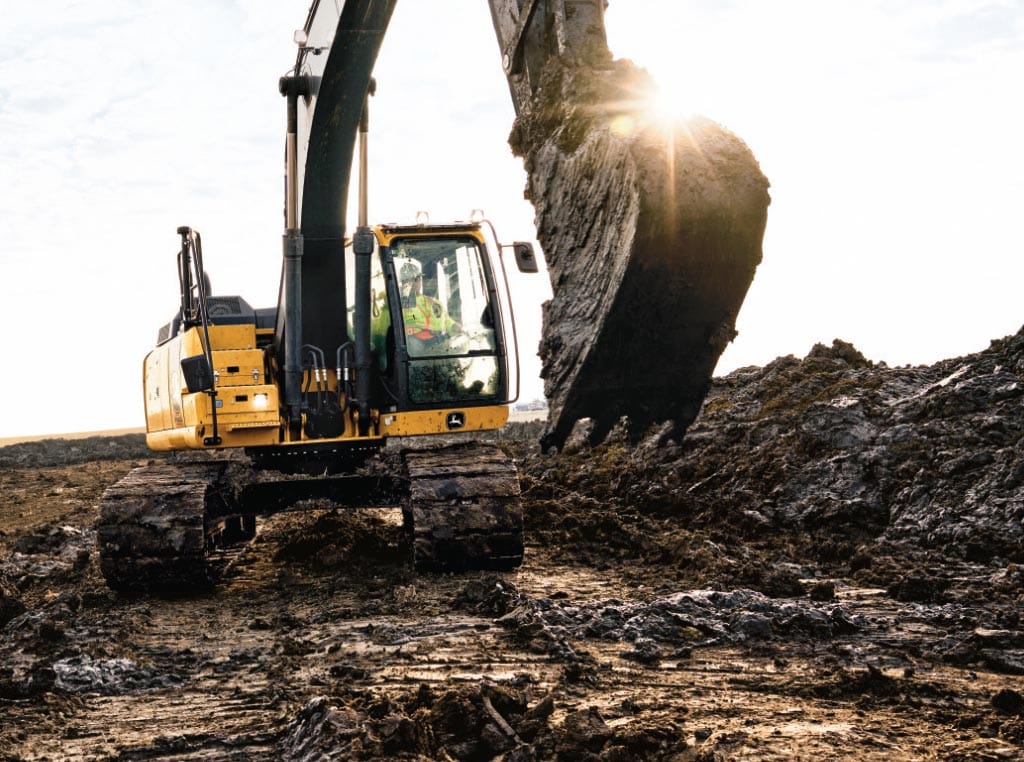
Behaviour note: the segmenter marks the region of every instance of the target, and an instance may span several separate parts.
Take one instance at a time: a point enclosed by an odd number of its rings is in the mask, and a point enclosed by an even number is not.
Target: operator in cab
[[[423,281],[422,271],[411,260],[400,265],[399,280],[404,322],[407,343],[411,355],[416,356],[446,354],[450,335],[461,330],[457,322],[451,318],[447,310],[441,302],[422,293]]]

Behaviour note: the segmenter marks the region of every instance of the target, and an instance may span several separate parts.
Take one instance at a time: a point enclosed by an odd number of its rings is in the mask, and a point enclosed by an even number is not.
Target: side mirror
[[[518,269],[524,273],[536,273],[539,269],[537,259],[531,242],[513,242],[513,249]]]
[[[208,391],[214,389],[214,380],[212,371],[205,355],[198,355],[182,359],[181,367],[186,386],[190,393]]]

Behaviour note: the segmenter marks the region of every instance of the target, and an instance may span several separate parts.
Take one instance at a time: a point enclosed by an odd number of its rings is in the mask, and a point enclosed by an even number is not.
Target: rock
[[[325,759],[344,759],[353,740],[362,734],[361,723],[365,719],[353,710],[331,706],[326,697],[318,697],[304,704],[297,717],[287,726],[279,747],[282,759],[298,762],[318,762]]]
[[[1008,688],[1004,688],[992,696],[990,703],[996,709],[1007,714],[1024,714],[1024,697],[1018,692]]]
[[[831,581],[823,581],[821,582],[816,582],[812,584],[808,593],[811,600],[818,601],[831,601],[836,598],[835,591],[835,584]]]
[[[634,645],[633,649],[619,653],[622,658],[648,665],[657,665],[660,661],[662,657],[662,653],[655,641],[649,638],[638,638]]]
[[[25,606],[21,599],[17,589],[4,574],[0,571],[0,627],[2,627],[10,621],[21,614],[26,610]]]
[[[944,594],[949,585],[948,581],[939,578],[924,572],[913,572],[901,577],[897,582],[890,586],[888,592],[890,596],[897,600],[907,602],[935,603],[944,600]]]
[[[69,693],[96,693],[104,695],[123,695],[137,691],[179,686],[182,682],[176,676],[164,673],[153,665],[143,665],[131,660],[122,658],[106,659],[95,659],[87,654],[57,660],[52,666],[56,687]]]
[[[599,752],[611,736],[612,732],[597,709],[590,707],[569,713],[563,722],[562,729],[565,735],[559,746],[559,751],[563,756],[579,750],[594,752]]]
[[[773,633],[771,622],[768,618],[758,614],[750,614],[737,617],[731,622],[731,626],[734,631],[743,637],[760,640],[766,640],[772,637]]]
[[[539,702],[527,710],[525,718],[529,720],[536,719],[546,719],[552,715],[555,708],[553,696],[549,693]]]
[[[468,579],[456,597],[456,603],[476,613],[500,617],[507,613],[518,602],[518,591],[512,582],[497,575],[491,574],[485,574],[479,577]]]
[[[806,594],[806,589],[800,578],[799,574],[792,570],[776,568],[769,572],[760,588],[762,592],[772,597],[796,597]]]

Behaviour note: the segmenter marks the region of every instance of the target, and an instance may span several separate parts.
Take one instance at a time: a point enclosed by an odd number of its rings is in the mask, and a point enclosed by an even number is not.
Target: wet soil
[[[537,238],[543,250],[554,297],[544,304],[542,337],[539,348],[549,412],[543,441],[560,448],[578,418],[590,417],[601,437],[625,414],[642,426],[672,418],[681,431],[691,424],[699,412],[720,354],[736,334],[735,321],[761,259],[770,186],[751,150],[740,137],[707,118],[697,117],[676,121],[653,119],[647,103],[657,88],[649,73],[627,60],[613,60],[600,19],[602,3],[579,2],[567,13],[564,34],[551,35],[554,19],[536,15],[524,31],[528,88],[513,74],[511,81],[517,116],[508,142],[528,173],[525,194],[534,207]]]
[[[581,424],[560,453],[539,450],[540,424],[512,426],[497,439],[519,462],[527,522],[526,561],[517,572],[416,576],[399,510],[311,511],[268,518],[217,589],[194,597],[129,596],[108,591],[98,573],[93,525],[101,489],[149,457],[138,439],[119,443],[52,441],[0,449],[0,759],[422,759],[427,760],[1024,759],[1024,560],[1022,556],[1024,335],[996,341],[987,351],[924,368],[893,369],[871,363],[843,342],[716,379],[701,416],[680,442],[667,426],[633,433],[625,421],[597,444]]]

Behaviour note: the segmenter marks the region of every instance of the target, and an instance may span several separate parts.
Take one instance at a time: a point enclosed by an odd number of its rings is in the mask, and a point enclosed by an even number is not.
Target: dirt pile
[[[0,468],[63,466],[82,462],[120,460],[150,457],[151,453],[146,447],[144,434],[125,434],[114,436],[94,436],[71,440],[59,438],[47,439],[16,444],[0,448]]]
[[[16,616],[24,611],[24,605],[21,601],[17,590],[8,577],[6,573],[0,571],[0,626],[4,625]]]
[[[697,590],[676,593],[647,602],[633,603],[616,600],[591,601],[584,604],[541,598],[527,599],[497,621],[513,630],[531,630],[539,620],[547,633],[556,642],[583,639],[596,639],[635,644],[630,656],[640,661],[656,661],[660,656],[660,645],[689,647],[802,636],[832,639],[836,634],[854,632],[865,624],[840,604],[818,604],[808,601],[777,601],[754,591],[738,589],[726,592]]]
[[[505,762],[531,762],[542,759],[605,760],[668,759],[687,748],[680,726],[673,721],[612,727],[595,707],[571,712],[556,724],[551,719],[556,707],[552,695],[531,687],[503,686],[488,682],[439,692],[425,684],[395,697],[372,692],[354,696],[349,703],[337,707],[322,696],[308,703],[289,727],[281,744],[284,758],[292,760],[313,760],[326,758],[380,760],[400,758],[478,760],[501,760]]]
[[[777,549],[822,563],[845,564],[852,573],[872,566],[880,556],[932,553],[935,560],[991,563],[1003,570],[1001,578],[1019,576],[1024,550],[1024,334],[995,341],[984,352],[923,367],[892,368],[870,362],[846,342],[817,346],[804,358],[782,357],[762,368],[744,368],[714,382],[701,415],[680,443],[669,425],[637,432],[626,419],[598,446],[590,447],[585,424],[571,439],[565,453],[555,458],[534,454],[527,459],[528,492],[534,499],[533,531],[583,530],[586,537],[617,555],[662,556],[665,561],[711,567],[722,543],[770,541]],[[942,581],[924,571],[924,577],[904,581],[897,594],[910,598],[941,598]],[[582,510],[565,512],[566,501]],[[651,533],[654,523],[667,531]]]

